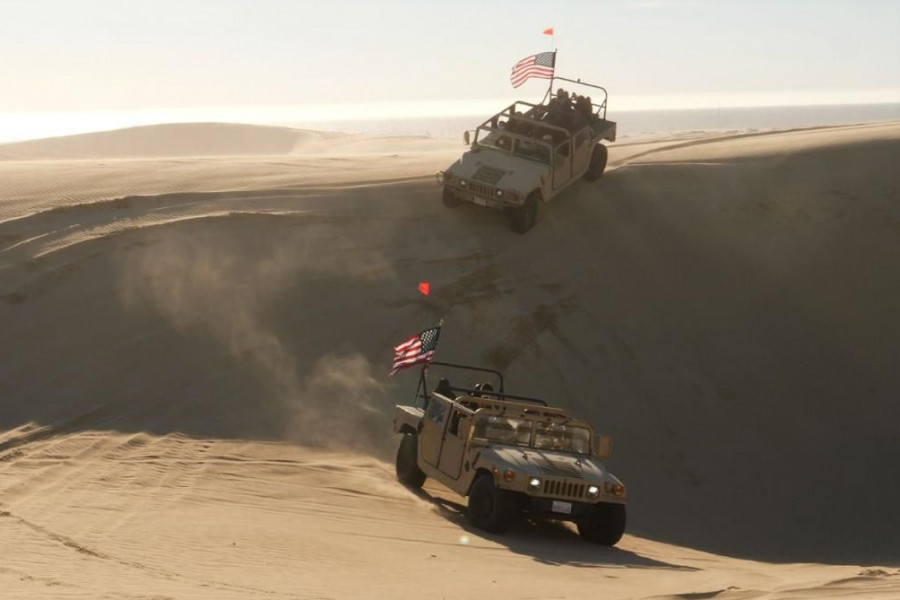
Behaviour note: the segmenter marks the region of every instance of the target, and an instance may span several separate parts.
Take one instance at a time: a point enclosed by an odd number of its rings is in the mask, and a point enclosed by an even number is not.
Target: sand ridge
[[[350,134],[271,126],[225,123],[177,123],[140,126],[104,132],[99,132],[0,144],[0,160],[39,160],[144,159],[189,157],[284,156],[329,154],[342,156],[373,153],[406,152],[447,148],[451,142],[420,136],[385,136]]]
[[[900,142],[900,124],[624,146],[611,150],[612,171],[596,184],[581,184],[542,210],[537,228],[524,237],[510,233],[502,216],[472,207],[445,210],[430,174],[446,165],[447,151],[349,157],[330,169],[322,157],[291,158],[283,168],[264,158],[216,159],[214,175],[207,159],[120,161],[133,179],[110,183],[85,161],[6,161],[0,169],[18,169],[19,181],[53,181],[54,169],[84,177],[76,201],[50,190],[2,191],[0,239],[0,507],[0,584],[14,597],[381,597],[583,597],[599,593],[612,598],[895,598],[900,590],[893,501],[900,493],[895,472],[896,372],[900,185],[892,168]],[[470,530],[461,515],[464,502],[430,483],[421,497],[404,491],[392,480],[389,423],[393,403],[411,397],[413,374],[386,378],[390,345],[440,317],[446,320],[441,357],[488,364],[506,370],[511,387],[561,402],[617,439],[610,467],[630,485],[630,530],[616,550],[583,545],[570,527],[522,525],[505,537]],[[197,170],[169,190],[140,192],[145,183],[180,171]],[[414,295],[420,280],[432,281],[432,297]],[[252,167],[258,178],[229,190]]]

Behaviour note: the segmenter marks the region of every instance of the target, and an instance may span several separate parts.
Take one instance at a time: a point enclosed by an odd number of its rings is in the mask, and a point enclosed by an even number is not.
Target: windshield
[[[532,446],[536,449],[549,450],[586,455],[591,454],[591,430],[586,427],[547,422],[536,422],[529,419],[500,416],[487,416],[481,415],[475,422],[473,437],[497,443],[525,446]]]
[[[480,146],[502,150],[508,152],[511,150],[512,142],[512,137],[501,130],[479,127],[476,133],[476,138],[475,143]]]
[[[585,455],[590,454],[590,430],[584,427],[542,422],[537,422],[535,426],[534,447],[538,449],[544,449],[576,453]]]
[[[493,129],[485,127],[479,127],[476,133],[475,144],[481,147],[490,148],[512,153],[516,156],[540,162],[549,165],[551,161],[551,149],[549,143],[544,140],[532,139],[528,136],[512,135],[502,129]]]
[[[525,419],[513,418],[498,416],[484,416],[476,420],[473,436],[499,443],[527,446],[530,444],[532,429],[532,421]]]

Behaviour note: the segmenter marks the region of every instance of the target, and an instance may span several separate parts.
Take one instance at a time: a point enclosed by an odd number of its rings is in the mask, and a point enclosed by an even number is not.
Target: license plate
[[[477,196],[473,196],[473,203],[477,205],[487,207],[489,202],[485,199],[476,195]]]
[[[552,511],[554,512],[566,514],[571,514],[572,510],[572,502],[555,501],[555,499],[552,503]]]

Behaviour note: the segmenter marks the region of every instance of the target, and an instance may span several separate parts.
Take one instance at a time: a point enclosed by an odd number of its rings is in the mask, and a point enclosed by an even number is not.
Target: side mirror
[[[464,142],[467,146],[471,144],[471,138],[470,133],[467,129],[464,133]]]
[[[605,459],[610,457],[612,453],[612,437],[604,434],[605,435],[595,435],[594,444],[595,444],[594,451],[595,456],[602,459]]]

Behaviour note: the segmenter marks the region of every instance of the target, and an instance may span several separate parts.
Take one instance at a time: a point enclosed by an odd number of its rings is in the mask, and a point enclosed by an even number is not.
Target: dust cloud
[[[275,437],[307,446],[376,452],[382,451],[389,419],[378,403],[386,397],[386,384],[363,354],[352,350],[333,352],[316,341],[324,332],[311,331],[316,319],[291,324],[291,313],[315,312],[328,303],[328,297],[315,298],[315,305],[295,305],[298,286],[309,291],[318,282],[344,278],[355,280],[390,278],[392,273],[378,252],[367,252],[364,260],[350,259],[337,252],[322,253],[310,250],[319,244],[326,247],[320,231],[311,239],[307,231],[303,236],[275,234],[275,239],[256,235],[247,222],[259,217],[230,216],[239,228],[225,227],[226,236],[172,232],[136,256],[123,261],[121,296],[127,310],[153,310],[188,338],[207,337],[227,353],[228,368],[249,375],[254,383],[238,409],[253,419],[252,411],[262,405],[276,412],[281,431],[271,433]],[[229,237],[236,232],[242,237]]]

